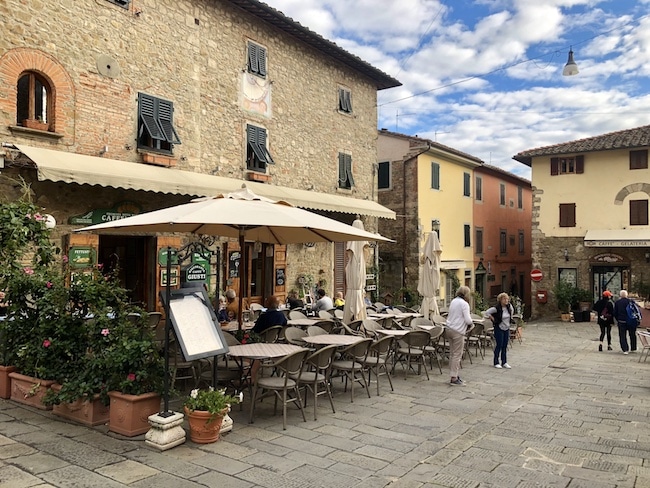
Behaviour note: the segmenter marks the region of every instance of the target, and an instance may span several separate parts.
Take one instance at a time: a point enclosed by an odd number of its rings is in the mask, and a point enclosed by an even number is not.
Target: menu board
[[[221,329],[216,322],[216,318],[207,294],[203,288],[185,288],[178,290],[172,290],[169,304],[169,311],[171,320],[185,359],[191,361],[198,359],[211,357],[228,352],[228,348]],[[163,289],[160,296],[167,307],[166,293]]]

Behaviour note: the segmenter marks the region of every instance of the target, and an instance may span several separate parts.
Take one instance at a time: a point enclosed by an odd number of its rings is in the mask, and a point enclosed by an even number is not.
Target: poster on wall
[[[564,281],[573,286],[577,286],[577,268],[559,268],[558,277],[559,281]]]
[[[239,275],[239,268],[241,260],[241,251],[230,251],[229,254],[229,278],[237,278]]]

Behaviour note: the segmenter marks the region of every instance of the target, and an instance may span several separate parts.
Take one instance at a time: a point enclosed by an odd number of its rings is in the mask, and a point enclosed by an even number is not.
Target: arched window
[[[25,125],[25,120],[34,120],[42,122],[50,126],[53,121],[53,109],[52,88],[46,79],[41,75],[35,72],[29,71],[21,75],[18,81],[17,88],[17,125]]]

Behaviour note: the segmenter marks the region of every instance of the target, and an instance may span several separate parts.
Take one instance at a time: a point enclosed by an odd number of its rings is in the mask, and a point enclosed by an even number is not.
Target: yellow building
[[[534,284],[533,295],[540,298],[533,301],[533,316],[557,316],[559,312],[551,292],[558,281],[564,279],[589,292],[595,301],[606,288],[616,296],[622,288],[645,297],[650,286],[650,230],[648,218],[648,201],[650,193],[650,172],[648,168],[648,148],[650,144],[650,125],[521,152],[513,158],[531,167],[533,191],[532,251],[533,267],[542,270],[543,278]],[[546,303],[542,303],[544,294],[549,297]]]
[[[439,299],[441,305],[447,305],[455,293],[453,277],[457,278],[459,283],[474,287],[473,268],[474,255],[473,248],[473,169],[483,164],[480,159],[430,140],[381,130],[378,139],[378,182],[379,202],[397,213],[397,221],[379,222],[379,231],[395,240],[396,244],[382,244],[380,255],[381,289],[391,291],[394,296],[401,288],[411,295],[417,289],[419,254],[427,234],[434,230],[438,232],[442,248],[441,258],[443,271]]]

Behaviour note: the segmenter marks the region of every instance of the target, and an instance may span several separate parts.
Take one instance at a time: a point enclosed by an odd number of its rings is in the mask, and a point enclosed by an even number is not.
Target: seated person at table
[[[304,307],[304,303],[302,300],[298,298],[298,293],[293,290],[289,292],[287,300],[288,305],[290,310],[292,310],[298,308],[302,308]]]
[[[232,289],[226,290],[226,310],[228,321],[238,320],[239,305],[239,301],[236,295],[236,292]],[[244,310],[248,309],[248,304],[246,299],[243,299],[242,304]]]
[[[331,298],[327,296],[325,290],[321,288],[317,290],[317,296],[318,298],[315,304],[312,305],[312,311],[316,313],[322,310],[326,311],[333,310],[334,306]]]
[[[344,297],[342,292],[337,292],[335,298],[334,303],[334,307],[338,309],[343,310],[345,303]]]
[[[266,304],[267,310],[260,315],[255,323],[255,325],[252,330],[256,333],[260,333],[271,327],[278,325],[285,326],[287,325],[287,319],[284,313],[279,310],[279,299],[275,296],[270,296],[267,300]]]
[[[228,322],[228,316],[226,308],[226,298],[223,296],[219,296],[217,306],[215,306],[215,310],[217,315],[218,322],[222,323],[224,322]]]

